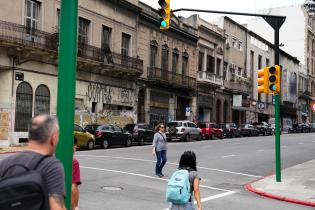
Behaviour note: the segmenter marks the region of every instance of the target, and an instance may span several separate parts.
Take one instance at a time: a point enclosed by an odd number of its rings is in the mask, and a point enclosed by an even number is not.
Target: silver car
[[[189,121],[172,121],[167,124],[167,133],[166,133],[168,141],[172,141],[174,139],[180,139],[181,141],[185,141],[187,142],[193,139],[201,140],[202,138],[201,129],[197,127],[198,126],[194,123]]]

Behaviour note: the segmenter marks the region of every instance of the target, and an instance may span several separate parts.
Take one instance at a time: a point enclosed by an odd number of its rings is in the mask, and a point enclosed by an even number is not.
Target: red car
[[[217,124],[208,122],[201,122],[203,123],[198,123],[198,126],[201,130],[202,137],[205,139],[214,139],[214,137],[216,137],[222,139],[223,139],[223,131]]]

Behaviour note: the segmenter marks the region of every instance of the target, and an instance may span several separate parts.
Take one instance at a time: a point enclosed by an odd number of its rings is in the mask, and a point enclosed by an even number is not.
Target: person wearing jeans
[[[155,175],[159,177],[163,177],[164,176],[162,172],[163,168],[166,163],[167,159],[167,139],[165,133],[165,125],[160,123],[156,128],[156,132],[154,136],[152,145],[153,149],[152,150],[153,156],[156,156],[157,159],[155,169]]]

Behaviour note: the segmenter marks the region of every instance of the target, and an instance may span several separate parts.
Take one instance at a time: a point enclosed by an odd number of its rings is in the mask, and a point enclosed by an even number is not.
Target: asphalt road
[[[78,151],[76,156],[80,163],[82,180],[83,184],[79,187],[80,191],[80,210],[167,210],[168,204],[165,200],[165,192],[167,180],[177,166],[180,155],[186,150],[193,150],[197,155],[197,161],[198,173],[202,179],[201,193],[204,210],[305,210],[314,208],[264,198],[246,191],[244,185],[263,176],[273,173],[275,168],[274,137],[261,137],[242,138],[182,143],[168,143],[168,161],[164,170],[165,177],[161,179],[154,176],[154,169],[155,159],[151,153],[151,146],[135,146],[128,148],[97,149],[90,151]],[[286,134],[281,136],[282,154],[282,168],[289,167],[315,158],[315,134]],[[1,159],[7,155],[0,155]]]

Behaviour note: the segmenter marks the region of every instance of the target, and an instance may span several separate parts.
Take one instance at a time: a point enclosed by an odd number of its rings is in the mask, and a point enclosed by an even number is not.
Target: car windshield
[[[110,130],[110,126],[106,125],[101,125],[103,126],[100,126],[96,129],[99,130]]]
[[[169,122],[168,125],[168,127],[178,127],[182,126],[182,122]]]
[[[200,128],[206,128],[206,124],[204,123],[199,123],[198,126]]]

